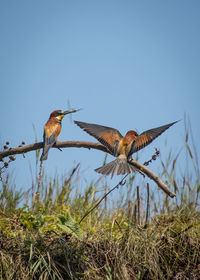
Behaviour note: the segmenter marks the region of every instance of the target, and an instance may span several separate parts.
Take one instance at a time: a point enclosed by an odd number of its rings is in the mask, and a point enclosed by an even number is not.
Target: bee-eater
[[[49,149],[54,145],[61,131],[61,124],[62,120],[66,114],[68,114],[76,112],[80,110],[80,109],[76,110],[70,110],[64,111],[60,110],[56,110],[51,113],[49,118],[44,127],[43,142],[43,152],[40,159],[41,161],[46,160],[47,160],[48,154]]]
[[[95,169],[95,171],[102,174],[107,175],[111,174],[111,178],[115,174],[119,175],[120,174],[124,174],[131,173],[137,170],[130,162],[128,162],[131,158],[132,154],[138,151],[146,146],[151,143],[154,139],[160,135],[171,126],[177,122],[174,122],[155,128],[142,132],[140,135],[135,131],[132,130],[128,131],[124,137],[121,134],[118,130],[113,128],[99,125],[76,121],[74,121],[77,125],[89,134],[94,137],[102,144],[106,147],[113,156],[117,157],[117,159],[99,168]]]

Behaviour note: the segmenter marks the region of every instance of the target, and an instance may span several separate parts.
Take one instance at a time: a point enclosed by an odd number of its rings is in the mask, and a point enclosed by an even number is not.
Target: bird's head
[[[53,111],[50,115],[50,118],[55,118],[59,121],[61,121],[64,117],[67,113],[68,114],[76,112],[80,110],[81,109],[76,109],[78,110],[66,110],[68,111],[57,110]]]
[[[134,140],[138,135],[138,133],[136,131],[132,130],[131,130],[127,132],[125,136],[126,139],[132,141],[130,140]]]

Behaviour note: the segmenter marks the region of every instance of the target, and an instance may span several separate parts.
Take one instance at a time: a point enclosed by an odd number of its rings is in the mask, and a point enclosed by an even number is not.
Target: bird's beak
[[[68,110],[63,112],[63,116],[64,115],[76,112],[82,109],[75,109],[73,110]]]

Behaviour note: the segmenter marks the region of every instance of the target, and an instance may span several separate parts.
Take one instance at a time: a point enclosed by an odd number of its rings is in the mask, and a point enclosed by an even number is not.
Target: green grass
[[[167,197],[163,192],[150,189],[145,185],[137,187],[134,177],[128,176],[125,186],[119,186],[119,194],[118,199],[110,208],[108,204],[110,196],[105,200],[79,223],[84,215],[98,202],[101,197],[98,189],[103,189],[102,183],[92,183],[85,187],[84,192],[79,189],[80,166],[74,167],[64,179],[57,176],[53,179],[46,178],[42,170],[40,184],[36,183],[29,192],[16,191],[15,186],[9,181],[9,166],[4,167],[3,162],[0,171],[1,186],[0,193],[0,280],[17,279],[27,280],[32,279],[93,279],[97,280],[140,279],[200,279],[200,222],[199,199],[200,185],[198,159],[196,150],[193,142],[188,140],[188,134],[186,130],[185,145],[186,158],[193,163],[192,178],[189,171],[180,176],[178,161],[178,156],[169,155],[166,160],[160,162],[162,168],[161,172],[162,178],[177,195],[174,199]],[[38,151],[35,161],[38,165]]]

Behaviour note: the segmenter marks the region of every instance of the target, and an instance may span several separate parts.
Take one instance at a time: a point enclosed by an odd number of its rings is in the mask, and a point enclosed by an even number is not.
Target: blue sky
[[[199,153],[200,130],[199,125],[200,115],[199,111],[200,99],[200,19],[199,15],[200,7],[200,1],[188,1],[181,0],[171,1],[72,1],[23,1],[0,1],[0,74],[1,78],[0,87],[1,109],[0,140],[2,146],[8,139],[13,147],[19,145],[23,139],[27,144],[35,142],[35,131],[40,142],[42,140],[43,126],[52,111],[56,109],[68,109],[68,100],[73,108],[83,108],[83,110],[73,115],[73,119],[110,126],[118,129],[123,134],[132,128],[139,132],[177,120],[183,119],[185,112],[190,118],[197,147]],[[98,179],[98,174],[92,171],[101,165],[105,155],[99,151],[90,151],[82,149],[65,149],[62,153],[58,150],[52,149],[45,165],[45,171],[53,177],[56,169],[61,174],[70,171],[75,161],[80,163],[87,182]],[[183,146],[184,128],[184,122],[181,121],[166,132],[140,153],[144,160],[148,159],[153,154],[155,145],[164,155],[171,150],[175,153]],[[23,186],[26,190],[31,184],[30,168],[34,174],[35,162],[35,152],[30,152],[24,160],[20,154],[10,168],[17,186]],[[63,122],[60,140],[87,140],[95,140],[77,127],[66,117]],[[151,168],[156,171],[156,167],[152,164]]]

